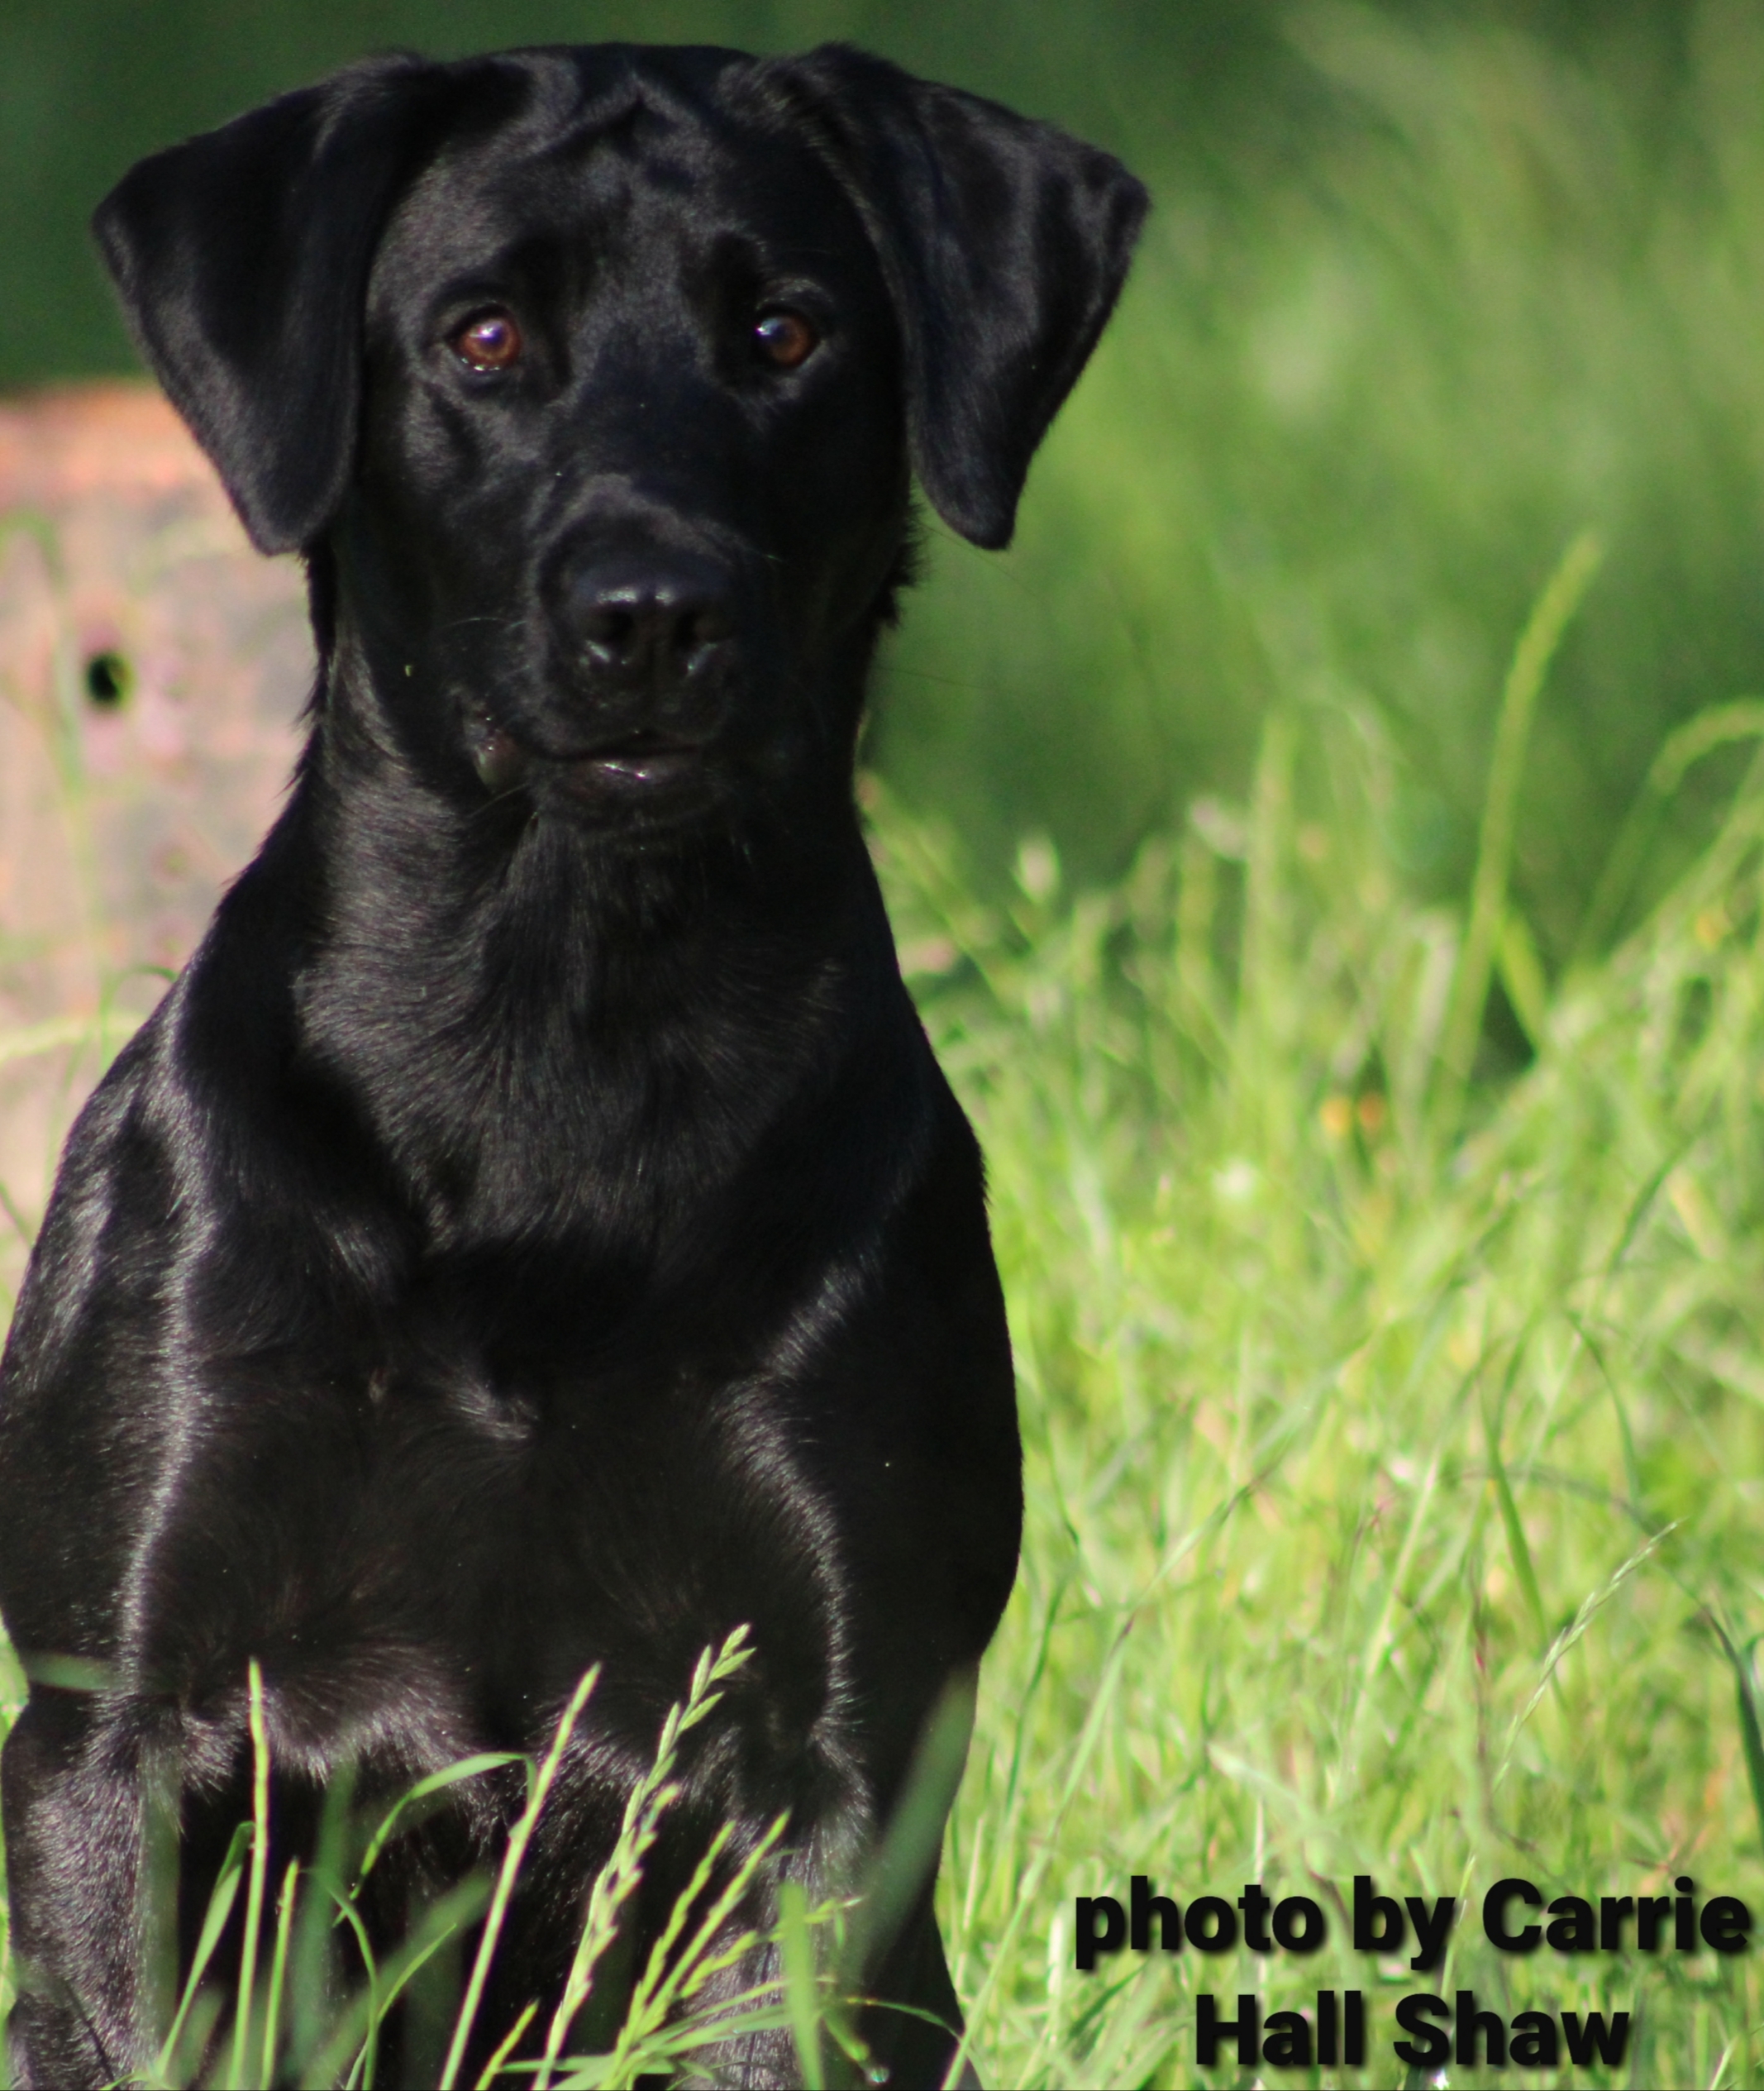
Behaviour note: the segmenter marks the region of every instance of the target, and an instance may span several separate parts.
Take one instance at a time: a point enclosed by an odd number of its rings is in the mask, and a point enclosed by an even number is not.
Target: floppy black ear
[[[763,86],[808,133],[856,203],[877,247],[903,326],[908,362],[909,428],[914,465],[934,508],[961,535],[987,549],[1006,545],[1032,455],[1086,361],[1120,290],[1149,198],[1143,187],[1110,155],[970,93],[916,79],[890,64],[842,45],[763,66]]]
[[[308,546],[332,517],[352,469],[359,402],[363,306],[368,270],[385,218],[452,81],[448,69],[398,57],[369,60],[138,163],[98,208],[93,225],[139,343],[165,390],[217,467],[255,545],[269,554]]]

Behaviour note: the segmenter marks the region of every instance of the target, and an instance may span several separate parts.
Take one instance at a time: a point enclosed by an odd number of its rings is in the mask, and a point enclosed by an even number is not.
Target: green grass
[[[1355,712],[1299,705],[1271,713],[1250,803],[1149,844],[1118,888],[1065,897],[1046,846],[1024,850],[1015,902],[982,911],[947,854],[921,831],[880,826],[907,949],[940,970],[923,995],[932,1031],[985,1141],[1023,1393],[1030,1507],[1023,1578],[984,1678],[976,1754],[952,1831],[945,1905],[978,2048],[999,2084],[1116,2085],[1239,2080],[1194,2068],[1192,1993],[1263,1990],[1271,2009],[1328,1987],[1365,1987],[1385,2030],[1359,2082],[1396,2083],[1388,2014],[1406,1991],[1473,1988],[1484,2006],[1630,2009],[1640,2026],[1623,2082],[1755,2084],[1764,2072],[1757,1956],[1496,1955],[1474,1918],[1490,1883],[1517,1874],[1556,1895],[1666,1893],[1678,1872],[1764,1909],[1751,1644],[1764,1624],[1758,1524],[1764,1485],[1759,1143],[1764,1134],[1764,780],[1740,795],[1718,840],[1629,941],[1535,1006],[1537,1059],[1519,1081],[1472,1089],[1460,1135],[1458,1073],[1442,1051],[1466,960],[1462,918],[1405,899],[1390,865],[1393,764],[1378,728]],[[1447,1969],[1423,1979],[1331,1945],[1312,1960],[1120,1955],[1086,1975],[1071,1965],[1075,1898],[1125,1890],[1134,1872],[1171,1895],[1349,1892],[1358,1873],[1390,1893],[1471,1897]]]
[[[983,1678],[975,1744],[947,1843],[943,1917],[983,2075],[999,2086],[1237,2084],[1237,2066],[1194,2066],[1194,1994],[1256,1991],[1271,2012],[1333,1987],[1369,1995],[1370,2065],[1274,2080],[1398,2084],[1390,2010],[1406,1992],[1473,1989],[1484,2007],[1629,2010],[1637,2028],[1623,2070],[1449,2072],[1449,2081],[1733,2085],[1764,2082],[1758,1954],[1496,1955],[1476,1916],[1492,1880],[1523,1874],[1549,1895],[1666,1893],[1680,1872],[1764,1915],[1764,1770],[1751,1649],[1764,1624],[1758,1525],[1764,1493],[1764,766],[1747,773],[1716,836],[1625,942],[1548,981],[1504,874],[1532,709],[1591,556],[1576,547],[1544,592],[1514,655],[1469,909],[1423,905],[1403,883],[1391,832],[1401,765],[1368,710],[1302,691],[1270,709],[1249,794],[1152,837],[1118,884],[1071,890],[1046,837],[1024,838],[1008,895],[985,900],[947,835],[873,791],[874,830],[904,957],[937,1046],[985,1140],[1020,1376],[1029,1505],[1022,1576]],[[1087,1974],[1073,1966],[1075,1899],[1125,1890],[1136,1872],[1171,1896],[1311,1893],[1331,1919],[1330,1942],[1313,1957],[1118,1954]],[[1469,1898],[1445,1967],[1423,1976],[1349,1950],[1337,1899],[1364,1873],[1387,1893]],[[277,1960],[282,1860],[244,1838],[233,1889],[255,1907],[265,1958],[234,2081],[250,2081]],[[1662,753],[1625,850],[1642,857],[1657,805],[1705,744],[1758,733],[1756,709],[1727,709]],[[1465,1053],[1492,975],[1532,1031],[1526,1071]],[[837,1933],[829,1912],[791,1909],[784,1942],[794,1988],[754,2007],[813,2019],[814,1941]],[[667,2036],[655,2012],[627,2029],[617,2082]],[[340,2074],[360,2052],[360,2022],[327,2029]]]
[[[1469,881],[1507,643],[1566,542],[1590,528],[1608,556],[1538,709],[1538,754],[1517,808],[1514,876],[1547,965],[1571,952],[1613,834],[1666,733],[1714,701],[1764,686],[1764,508],[1760,506],[1764,169],[1755,114],[1764,91],[1764,17],[1733,5],[1316,4],[1228,6],[1077,12],[1085,47],[1027,30],[962,77],[1092,129],[1144,174],[1156,203],[1119,314],[1034,467],[1018,544],[999,559],[937,534],[933,576],[889,656],[875,753],[899,795],[961,829],[983,874],[1008,863],[1022,828],[1045,828],[1081,881],[1109,878],[1197,792],[1245,793],[1265,710],[1299,695],[1375,709],[1396,751],[1389,840],[1407,884],[1447,901]],[[1638,904],[1655,897],[1706,838],[1738,775],[1719,757],[1681,795]],[[910,61],[937,59],[912,7],[871,12]]]

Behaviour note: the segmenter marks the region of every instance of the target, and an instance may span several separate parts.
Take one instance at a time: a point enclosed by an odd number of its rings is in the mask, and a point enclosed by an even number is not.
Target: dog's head
[[[1031,455],[1089,352],[1121,285],[1146,198],[1117,161],[1048,127],[838,45],[793,60],[616,45],[515,52],[453,64],[374,60],[138,165],[99,208],[96,227],[145,352],[216,465],[257,546],[314,554],[334,577],[338,636],[406,757],[442,790],[526,792],[597,824],[672,822],[802,770],[814,749],[848,762],[864,657],[902,566],[910,461],[937,513],[978,545],[1005,544]]]

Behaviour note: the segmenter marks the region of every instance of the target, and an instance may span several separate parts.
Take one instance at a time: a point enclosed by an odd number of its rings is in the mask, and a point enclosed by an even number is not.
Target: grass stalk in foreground
[[[1519,795],[1534,712],[1552,661],[1604,557],[1603,547],[1590,531],[1575,539],[1539,595],[1516,647],[1501,696],[1466,927],[1441,1038],[1436,1114],[1439,1136],[1448,1142],[1456,1135],[1479,1036],[1507,898]]]
[[[372,2091],[383,2024],[416,1977],[445,1945],[460,1944],[481,1917],[474,1955],[436,2083],[456,2085],[480,2011],[497,1946],[532,1837],[598,1674],[591,1669],[561,1711],[542,1759],[527,1764],[527,1801],[511,1826],[493,1883],[470,1878],[429,1905],[384,1963],[377,1963],[358,1898],[390,1844],[449,1788],[517,1760],[499,1752],[470,1759],[416,1783],[366,1838],[346,1886],[337,1837],[328,1831],[309,1865],[290,1859],[283,1873],[268,1948],[263,2008],[255,2007],[270,1867],[270,1753],[262,1671],[254,1660],[248,1672],[251,1816],[238,1826],[212,1888],[192,1964],[149,2084],[161,2091],[210,2083],[236,2091],[286,2083]],[[546,2091],[610,2091],[741,2033],[788,2022],[779,1984],[729,1994],[716,1980],[765,1943],[751,1931],[727,1931],[786,1831],[782,1816],[732,1865],[727,1826],[708,1842],[632,1988],[609,2050],[583,2055],[563,2051],[570,2027],[584,2006],[665,1812],[677,1797],[680,1740],[715,1712],[727,1682],[751,1654],[745,1626],[700,1655],[687,1697],[669,1711],[651,1764],[634,1789],[620,1836],[590,1895],[581,1942],[542,2056],[528,2062],[511,2060],[538,2012],[536,2001],[515,2015],[474,2080],[479,2091],[495,2083],[527,2081]],[[352,1936],[365,1984],[339,2001],[326,1953],[303,1966],[294,1946],[305,1895]],[[238,1963],[228,1996],[210,1979],[243,1883],[246,1897]],[[295,2029],[318,2026],[304,2056]],[[810,2012],[825,2012],[828,2000],[813,1989]],[[809,1913],[815,1926],[828,1922],[832,1908]]]
[[[229,2091],[250,2091],[251,2073],[248,2065],[252,2022],[252,2007],[268,1871],[269,1832],[269,1753],[265,1718],[262,1673],[255,1658],[248,1666],[249,1731],[252,1753],[252,1809],[250,1864]]]
[[[555,1730],[551,1744],[531,1779],[527,1804],[510,1831],[478,1947],[439,2080],[439,2091],[452,2091],[472,2032],[488,1975],[522,1864],[579,1717],[598,1679],[598,1665],[586,1672],[578,1683]]]

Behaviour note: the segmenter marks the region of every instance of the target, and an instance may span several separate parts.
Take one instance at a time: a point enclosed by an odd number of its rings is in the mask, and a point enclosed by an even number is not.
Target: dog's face
[[[422,172],[389,217],[367,285],[361,461],[333,532],[343,595],[407,738],[444,776],[472,767],[484,789],[525,792],[564,816],[627,827],[693,817],[800,768],[816,746],[843,760],[854,719],[828,715],[831,663],[864,632],[900,551],[908,489],[899,333],[882,270],[851,200],[804,146],[713,112],[636,103],[618,122],[565,124],[512,150],[499,128]]]
[[[320,577],[328,701],[364,706],[357,748],[385,746],[436,791],[513,800],[590,827],[640,835],[797,792],[831,805],[828,781],[849,769],[870,644],[903,572],[909,462],[943,519],[980,545],[1006,542],[1030,455],[1089,353],[1123,280],[1146,198],[1117,161],[1056,131],[837,45],[790,60],[613,45],[507,53],[450,64],[372,60],[140,165],[101,207],[97,227],[141,342],[265,550],[306,549]]]

